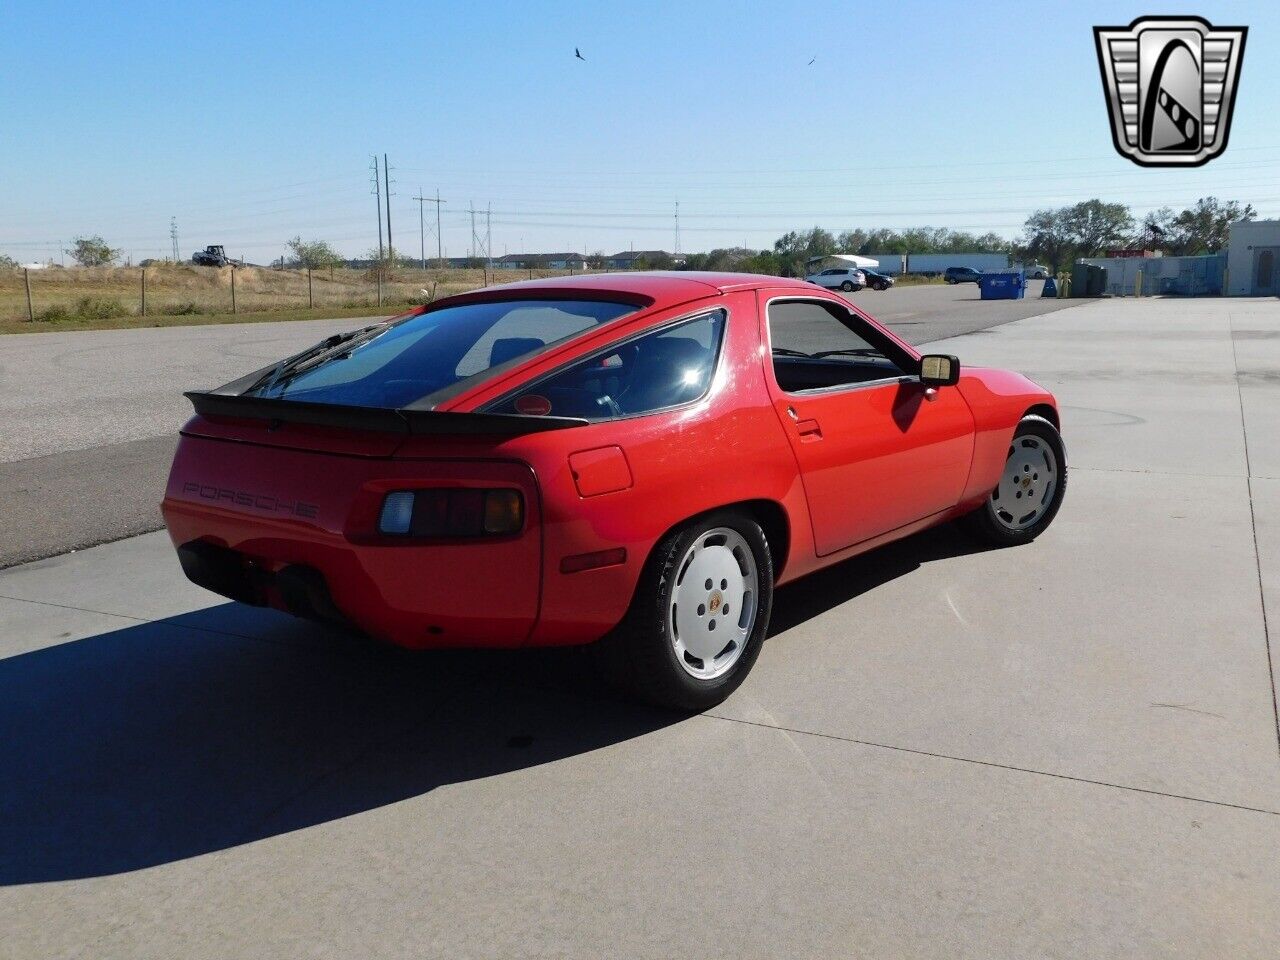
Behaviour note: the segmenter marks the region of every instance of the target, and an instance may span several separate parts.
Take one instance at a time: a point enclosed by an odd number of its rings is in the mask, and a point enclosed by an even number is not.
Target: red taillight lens
[[[431,488],[411,491],[396,491],[386,495],[379,525],[380,533],[401,536],[436,538],[463,538],[514,534],[523,527],[523,500],[519,491],[507,489]],[[402,521],[406,511],[410,514],[407,526]],[[410,497],[412,501],[411,509],[406,501]]]

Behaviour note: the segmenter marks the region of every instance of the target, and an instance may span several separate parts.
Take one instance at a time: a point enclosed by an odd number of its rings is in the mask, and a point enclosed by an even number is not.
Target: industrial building
[[[1222,295],[1224,272],[1227,264],[1227,254],[1220,254],[1193,256],[1135,256],[1084,258],[1079,262],[1103,267],[1106,272],[1105,287],[1101,292],[1111,296],[1187,295]]]
[[[1165,256],[1149,251],[1114,251],[1118,256],[1085,258],[1077,262],[1102,267],[1105,271],[1105,284],[1100,292],[1113,296],[1158,295],[1209,295],[1264,296],[1280,294],[1280,220],[1238,222],[1230,226],[1227,248],[1219,253],[1190,256]]]
[[[1231,225],[1227,255],[1227,294],[1239,296],[1263,296],[1280,294],[1280,220],[1237,222]]]

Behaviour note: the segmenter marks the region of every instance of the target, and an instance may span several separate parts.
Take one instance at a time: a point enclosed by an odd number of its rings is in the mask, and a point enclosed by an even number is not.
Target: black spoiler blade
[[[577,418],[481,413],[467,413],[369,407],[305,402],[202,391],[185,392],[198,415],[256,419],[409,435],[491,435],[514,436],[587,425],[589,421]]]

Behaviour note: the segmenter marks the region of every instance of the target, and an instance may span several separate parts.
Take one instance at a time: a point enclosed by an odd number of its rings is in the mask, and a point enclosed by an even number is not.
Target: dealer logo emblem
[[[1215,27],[1199,17],[1148,17],[1136,19],[1127,27],[1094,27],[1094,34],[1116,151],[1140,165],[1158,167],[1199,166],[1220,155],[1226,148],[1247,27]]]

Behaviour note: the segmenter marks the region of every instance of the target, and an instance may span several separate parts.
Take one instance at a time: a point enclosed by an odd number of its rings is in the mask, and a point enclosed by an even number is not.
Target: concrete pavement
[[[574,652],[413,655],[374,650],[282,615],[224,603],[183,580],[162,533],[0,571],[0,730],[0,861],[0,956],[833,957],[1274,957],[1280,949],[1280,758],[1271,644],[1280,633],[1280,308],[1274,300],[1101,301],[935,345],[965,361],[1020,368],[1059,393],[1071,466],[1069,495],[1053,528],[1028,548],[980,552],[949,527],[909,539],[780,590],[771,637],[747,683],[720,708],[692,719],[653,713],[597,696]]]

